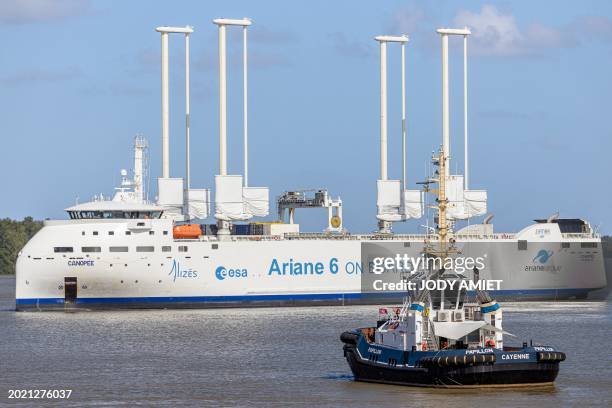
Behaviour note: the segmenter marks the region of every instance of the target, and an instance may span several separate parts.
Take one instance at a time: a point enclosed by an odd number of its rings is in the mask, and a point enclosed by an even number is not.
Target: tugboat
[[[390,312],[387,308],[379,309],[379,319],[376,327],[360,328],[342,333],[340,338],[344,345],[344,353],[356,381],[362,381],[413,386],[462,388],[481,387],[503,387],[551,385],[557,377],[560,362],[565,361],[566,355],[554,347],[523,343],[521,347],[504,346],[504,332],[502,328],[502,307],[484,290],[478,289],[479,271],[474,267],[472,284],[475,289],[475,301],[471,303],[466,289],[469,279],[461,274],[440,268],[431,267],[409,272],[409,276],[401,276],[409,289],[402,307]],[[444,147],[431,160],[439,170],[424,185],[424,191],[437,194],[437,229],[425,239],[423,254],[426,259],[445,259],[459,255],[452,236],[452,229],[446,218],[447,198],[445,180],[446,155]],[[444,283],[432,291],[419,283],[425,281],[436,281]],[[439,189],[429,188],[433,183],[438,185]],[[434,261],[426,265],[436,265]]]
[[[503,334],[510,334],[502,331],[502,307],[483,290],[478,293],[478,303],[464,303],[465,290],[452,293],[441,291],[439,300],[431,300],[434,296],[426,291],[420,296],[406,301],[400,309],[380,308],[377,327],[361,328],[342,333],[340,338],[344,345],[344,353],[356,381],[374,382],[410,386],[453,388],[539,386],[552,385],[558,374],[560,362],[565,360],[565,354],[551,346],[529,345],[525,342],[519,347],[503,346]],[[461,278],[443,273],[438,279],[449,280]]]
[[[356,381],[362,381],[412,386],[465,388],[476,387],[501,387],[551,385],[557,377],[560,363],[566,359],[565,354],[554,347],[523,343],[521,347],[504,346],[504,332],[502,326],[502,308],[481,284],[478,267],[474,265],[472,281],[463,273],[473,267],[452,270],[446,260],[458,260],[459,253],[453,231],[454,191],[455,186],[449,179],[448,98],[448,35],[460,35],[466,38],[471,32],[467,29],[439,29],[443,46],[443,142],[439,151],[432,156],[434,171],[428,180],[421,183],[423,192],[435,195],[435,204],[430,206],[436,211],[435,228],[429,229],[424,239],[422,254],[424,259],[432,261],[410,269],[393,267],[389,272],[400,274],[401,289],[407,292],[403,305],[390,311],[385,308],[379,310],[379,318],[376,327],[360,328],[342,333],[340,338],[344,345],[344,353]],[[382,36],[381,41],[405,41],[405,38]],[[362,254],[362,264],[369,265],[372,259]],[[364,271],[362,278],[368,280],[372,271]],[[381,67],[385,55],[381,44]],[[422,285],[433,281],[437,282],[435,286]],[[391,253],[382,243],[379,248]],[[474,294],[468,297],[468,287]]]

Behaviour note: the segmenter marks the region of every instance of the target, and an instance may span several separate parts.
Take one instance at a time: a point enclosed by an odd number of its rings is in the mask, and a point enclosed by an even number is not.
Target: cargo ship
[[[219,34],[219,99],[220,103],[219,174],[214,177],[214,203],[210,188],[192,188],[190,181],[189,120],[189,40],[193,27],[158,27],[162,45],[162,170],[155,200],[148,200],[148,143],[141,135],[134,139],[134,162],[132,175],[122,169],[122,181],[112,198],[101,197],[66,208],[68,219],[44,221],[44,226],[20,251],[16,265],[16,310],[63,310],[67,308],[146,308],[341,305],[380,302],[364,294],[362,277],[370,271],[362,258],[363,244],[399,244],[407,254],[419,256],[427,231],[423,234],[394,234],[393,223],[421,219],[428,204],[426,190],[406,190],[406,142],[405,109],[402,113],[403,179],[390,180],[387,173],[387,46],[400,45],[403,56],[408,36],[377,36],[381,57],[380,176],[377,182],[377,229],[374,233],[356,234],[348,232],[343,223],[341,198],[334,198],[326,189],[288,190],[276,198],[278,217],[274,222],[254,221],[269,216],[269,188],[249,186],[248,169],[247,86],[247,30],[253,22],[248,19],[215,19]],[[525,300],[586,298],[590,292],[607,286],[600,235],[583,219],[563,219],[555,215],[538,220],[515,233],[494,232],[487,209],[487,192],[468,187],[467,114],[465,110],[465,148],[464,175],[444,173],[448,199],[447,218],[452,241],[466,252],[476,251],[488,257],[487,266],[481,272],[482,278],[503,280],[501,288],[492,294],[500,299]],[[227,165],[226,30],[243,30],[244,126],[244,174],[228,174]],[[168,36],[184,35],[186,43],[186,167],[184,177],[170,177],[169,165]],[[441,29],[443,85],[443,150],[446,170],[450,167],[448,109],[448,36],[462,35],[467,45],[468,30]],[[328,226],[323,232],[303,232],[295,221],[295,210],[323,208]],[[405,108],[405,67],[402,57],[402,95]],[[461,223],[479,217],[483,220],[460,227]],[[390,293],[391,298],[402,299],[402,293]],[[463,86],[467,100],[467,70]]]

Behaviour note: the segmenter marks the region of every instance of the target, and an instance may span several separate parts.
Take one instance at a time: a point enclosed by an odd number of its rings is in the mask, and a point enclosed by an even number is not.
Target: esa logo
[[[218,280],[224,280],[227,278],[246,278],[248,274],[247,269],[227,269],[223,266],[218,266],[215,271],[215,275]]]

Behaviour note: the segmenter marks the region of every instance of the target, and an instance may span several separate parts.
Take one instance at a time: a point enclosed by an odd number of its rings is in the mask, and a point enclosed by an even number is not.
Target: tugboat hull
[[[387,350],[377,353],[380,348],[371,346],[363,337],[347,331],[341,338],[345,342],[344,353],[356,381],[381,383],[410,386],[453,388],[544,386],[553,384],[558,374],[560,361],[565,360],[565,355],[560,352],[541,353],[533,348],[512,352],[496,351],[489,354],[471,355],[462,355],[450,351],[434,352]],[[502,360],[502,356],[514,355],[530,355],[524,362],[518,362]],[[544,353],[550,355],[546,362]],[[346,335],[353,334],[353,339]],[[499,361],[494,357],[499,356]]]

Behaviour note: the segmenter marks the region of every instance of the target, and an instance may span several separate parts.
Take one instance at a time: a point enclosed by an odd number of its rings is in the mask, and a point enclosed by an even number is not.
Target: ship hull
[[[372,296],[363,292],[364,261],[362,257],[365,247],[395,243],[412,256],[420,256],[423,239],[417,236],[398,236],[382,242],[371,237],[338,238],[333,236],[313,238],[232,237],[227,241],[218,241],[215,236],[192,240],[173,240],[171,220],[151,220],[146,230],[134,230],[126,220],[49,221],[21,251],[16,267],[16,310],[55,310],[69,307],[89,309],[243,307],[373,304],[402,301],[404,291],[378,293]],[[586,298],[589,292],[607,286],[601,248],[582,248],[582,241],[574,240],[568,250],[559,250],[559,242],[530,241],[527,251],[518,251],[516,240],[484,239],[470,245],[466,252],[487,253],[491,266],[480,271],[482,279],[501,280],[501,291],[491,291],[499,300],[558,300]],[[555,252],[546,265],[534,265],[534,256],[540,251]],[[53,252],[56,247],[69,248],[71,252]],[[125,252],[112,252],[113,248],[124,248]],[[590,242],[600,245],[599,238],[592,238]],[[99,252],[82,252],[93,247]]]
[[[16,310],[23,311],[61,310],[72,309],[95,310],[130,309],[190,309],[223,308],[278,307],[340,306],[363,305],[376,305],[383,303],[400,303],[404,300],[402,296],[386,296],[384,300],[380,297],[370,298],[359,293],[335,294],[316,294],[300,295],[300,294],[252,296],[218,296],[158,297],[115,297],[111,296],[98,298],[81,297],[73,301],[66,301],[64,297],[50,298],[45,297],[16,299]],[[501,301],[559,301],[581,299],[587,298],[589,291],[581,289],[568,290],[531,291],[503,292],[493,293],[495,298]]]
[[[452,349],[437,351],[407,351],[367,341],[360,330],[343,332],[340,338],[344,344],[343,351],[355,380],[359,381],[411,386],[451,388],[498,387],[518,387],[552,385],[558,375],[560,362],[565,361],[565,354],[547,346],[497,349],[493,348],[477,349]]]
[[[485,365],[455,368],[438,368],[434,369],[386,367],[359,359],[353,350],[348,350],[346,354],[349,365],[356,381],[370,382],[410,386],[452,388],[499,387],[512,387],[543,386],[552,385],[558,375],[559,369],[559,363],[517,363],[501,365]]]

